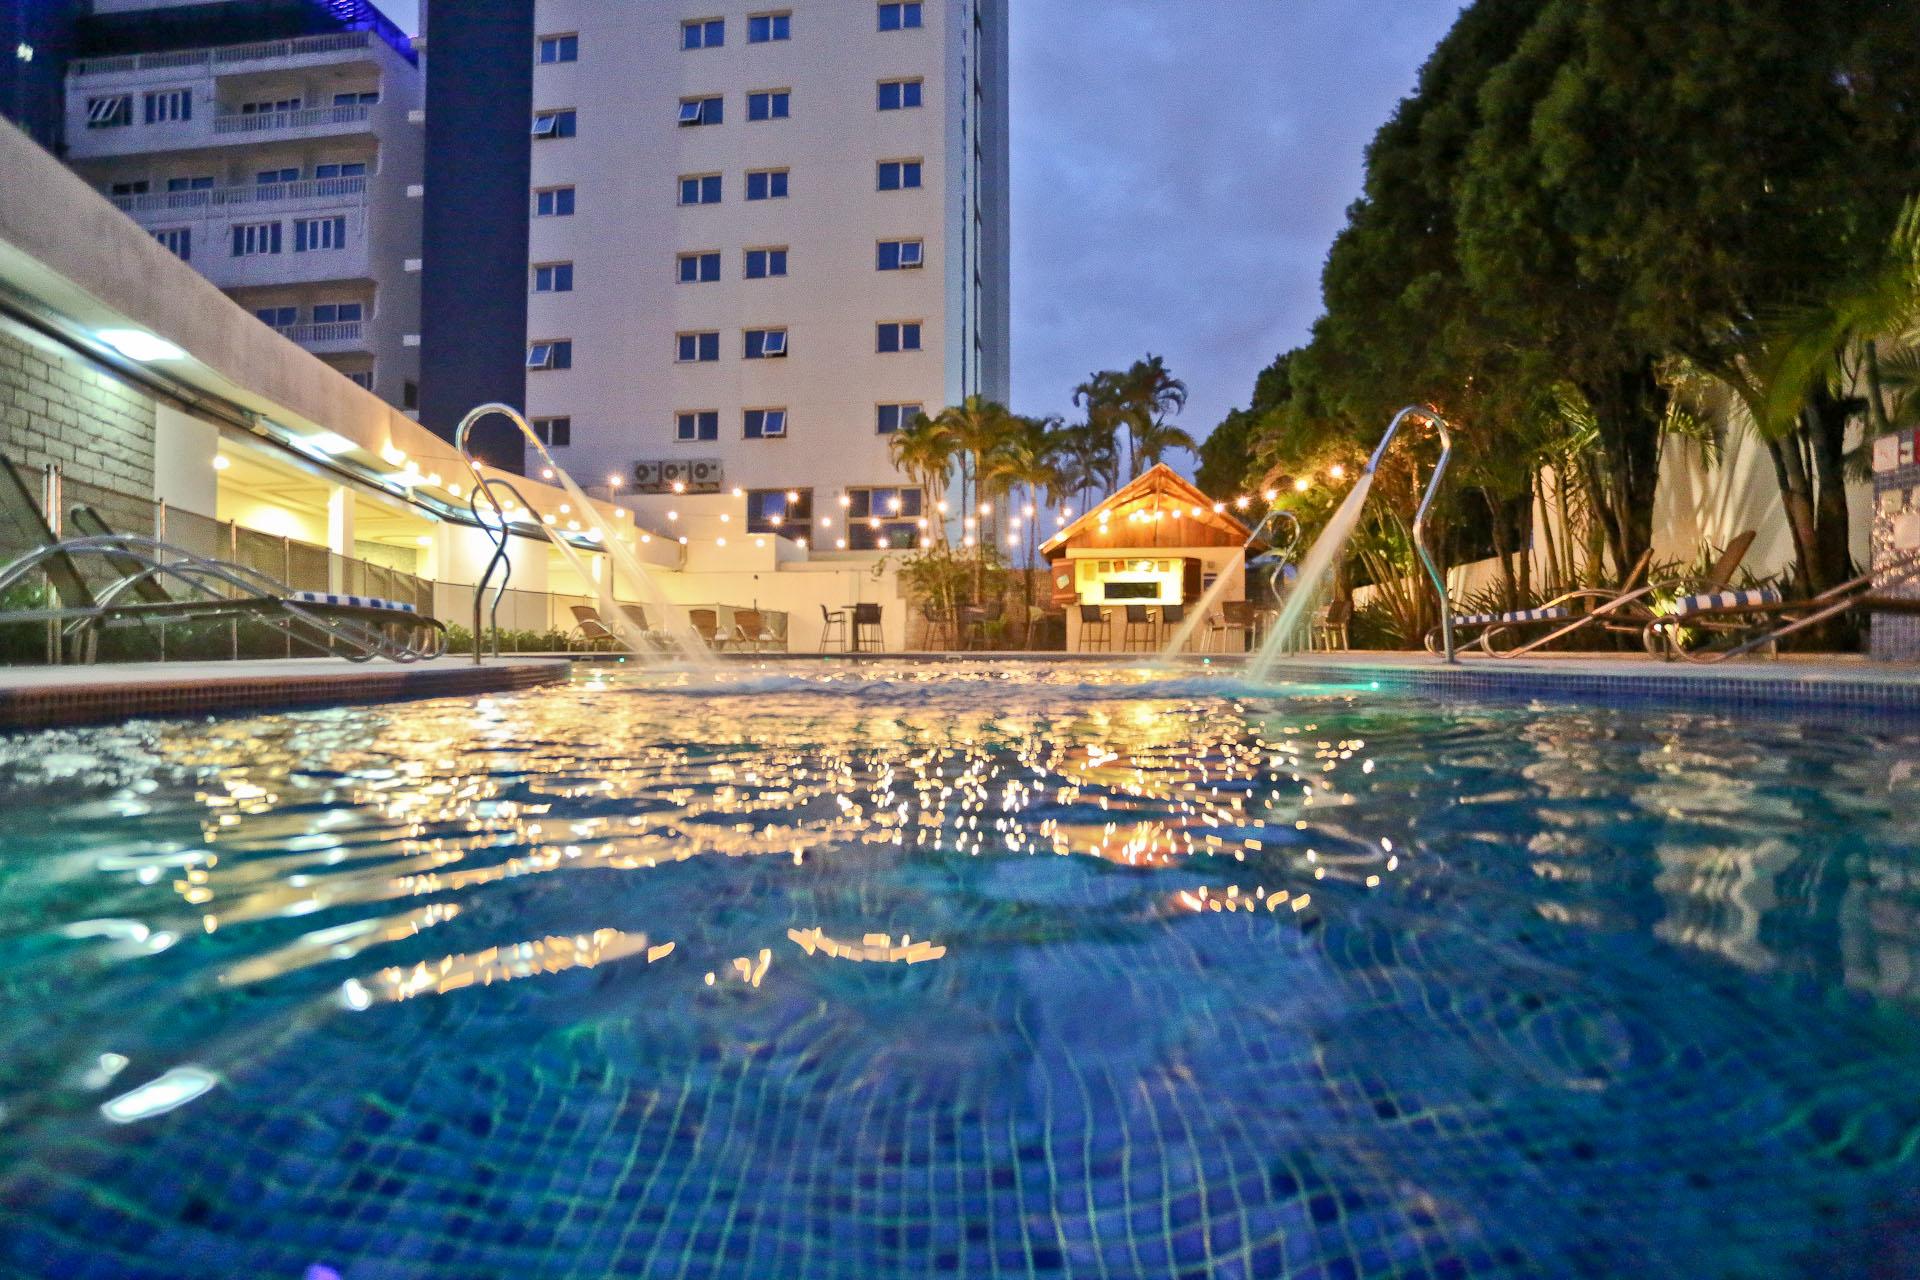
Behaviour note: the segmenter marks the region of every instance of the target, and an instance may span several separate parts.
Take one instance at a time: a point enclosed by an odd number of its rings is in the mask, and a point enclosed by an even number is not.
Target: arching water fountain
[[[1248,676],[1259,681],[1271,678],[1276,661],[1285,654],[1297,651],[1298,638],[1358,523],[1376,471],[1404,421],[1413,418],[1431,423],[1441,439],[1441,453],[1417,511],[1412,530],[1415,549],[1439,597],[1445,659],[1449,663],[1456,662],[1450,610],[1444,578],[1426,542],[1426,519],[1446,471],[1451,451],[1451,434],[1445,419],[1429,406],[1407,406],[1394,416],[1363,472],[1304,558],[1288,599],[1247,668]]]
[[[505,551],[510,522],[496,490],[503,487],[525,506],[508,480],[486,476],[469,450],[467,440],[475,423],[495,413],[511,420],[580,513],[587,535],[607,556],[607,571],[596,576],[581,551],[566,537],[549,530],[548,539],[584,582],[594,585],[601,623],[635,656],[658,658],[662,651],[655,641],[659,637],[684,661],[703,668],[715,665],[712,653],[677,607],[669,600],[619,531],[602,519],[586,494],[552,457],[524,417],[505,403],[485,403],[469,411],[457,428],[453,443],[468,464],[474,483],[470,506],[483,528],[498,535],[496,550],[476,587],[474,603],[474,659],[480,662],[482,601],[497,569],[503,573],[493,597],[496,612],[511,568]],[[636,595],[649,625],[643,628],[629,616],[615,596],[616,581],[623,578]],[[481,516],[478,500],[484,494],[493,519]]]
[[[1246,564],[1248,551],[1270,522],[1280,519],[1287,521],[1292,526],[1292,536],[1279,557],[1279,564],[1283,566],[1289,560],[1299,541],[1301,530],[1298,519],[1290,512],[1275,508],[1268,511],[1230,561],[1222,567],[1213,584],[1187,613],[1181,624],[1158,655],[1163,661],[1175,658],[1186,649],[1196,631],[1217,608],[1230,586],[1234,573]]]

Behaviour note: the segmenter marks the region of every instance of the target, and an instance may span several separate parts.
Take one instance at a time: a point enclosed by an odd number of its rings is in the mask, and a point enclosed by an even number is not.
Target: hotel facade
[[[1004,0],[793,0],[779,7],[537,0],[535,15],[525,408],[558,463],[608,496],[742,494],[747,528],[856,552],[914,544],[937,499],[908,486],[889,461],[888,436],[913,417],[976,394],[1005,400],[1008,380],[1007,52]]]

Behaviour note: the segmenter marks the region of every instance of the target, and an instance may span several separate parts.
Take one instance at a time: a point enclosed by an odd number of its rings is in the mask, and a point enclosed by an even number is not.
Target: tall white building
[[[935,499],[907,488],[888,460],[888,434],[902,422],[975,393],[1005,400],[1008,380],[1008,188],[1005,0],[790,0],[773,6],[728,0],[536,0],[526,408],[558,460],[583,482],[635,491],[745,489],[749,527],[857,549],[911,543]]]
[[[399,407],[413,409],[418,369],[422,77],[416,56],[400,32],[363,2],[330,6],[352,16],[336,29],[241,42],[232,34],[245,9],[179,0],[95,0],[94,13],[115,15],[126,41],[151,30],[155,44],[142,51],[76,58],[66,74],[66,161],[170,249],[287,338]],[[209,43],[179,48],[183,34],[200,32]]]

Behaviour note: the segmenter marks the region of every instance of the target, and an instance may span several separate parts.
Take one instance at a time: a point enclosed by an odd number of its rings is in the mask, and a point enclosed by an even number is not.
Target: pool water
[[[1629,708],[1465,704],[1331,685],[1244,686],[1230,676],[1077,666],[795,666],[734,667],[715,680],[604,669],[516,696],[0,736],[0,1275],[44,1277],[1164,1277],[1915,1276],[1920,1252],[1920,727]]]

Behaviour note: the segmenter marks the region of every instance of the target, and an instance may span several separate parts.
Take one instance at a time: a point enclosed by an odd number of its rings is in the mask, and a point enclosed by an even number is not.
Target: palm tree
[[[1032,502],[1024,519],[1026,551],[1022,567],[1024,616],[1022,622],[1022,643],[1030,643],[1033,565],[1036,553],[1035,533],[1044,493],[1050,496],[1060,491],[1065,484],[1059,464],[1062,442],[1059,418],[1012,416],[1009,430],[996,449],[983,460],[983,477],[1004,494],[1015,488],[1025,488]]]
[[[1073,493],[1083,506],[1090,505],[1086,499],[1089,493],[1104,495],[1113,491],[1118,483],[1119,462],[1117,444],[1112,435],[1087,422],[1064,427],[1060,432],[1060,463],[1063,474],[1063,483],[1059,493]]]
[[[945,519],[938,506],[944,502],[950,486],[952,463],[961,449],[957,438],[938,421],[922,413],[890,435],[887,444],[890,459],[893,466],[922,488],[926,496],[921,512],[932,517],[941,542],[945,543],[947,535]]]
[[[967,397],[960,405],[945,407],[933,420],[935,426],[951,438],[960,452],[963,512],[970,512],[973,506],[982,501],[983,461],[996,450],[1015,428],[1016,417],[1003,405],[976,395]],[[982,545],[986,545],[989,532],[984,518],[979,526]]]
[[[1169,446],[1195,447],[1186,433],[1167,428],[1165,418],[1180,412],[1187,400],[1187,389],[1183,381],[1172,376],[1163,357],[1149,353],[1144,359],[1136,361],[1123,373],[1113,375],[1119,417],[1130,434],[1129,479],[1139,478],[1149,458],[1156,463]]]

